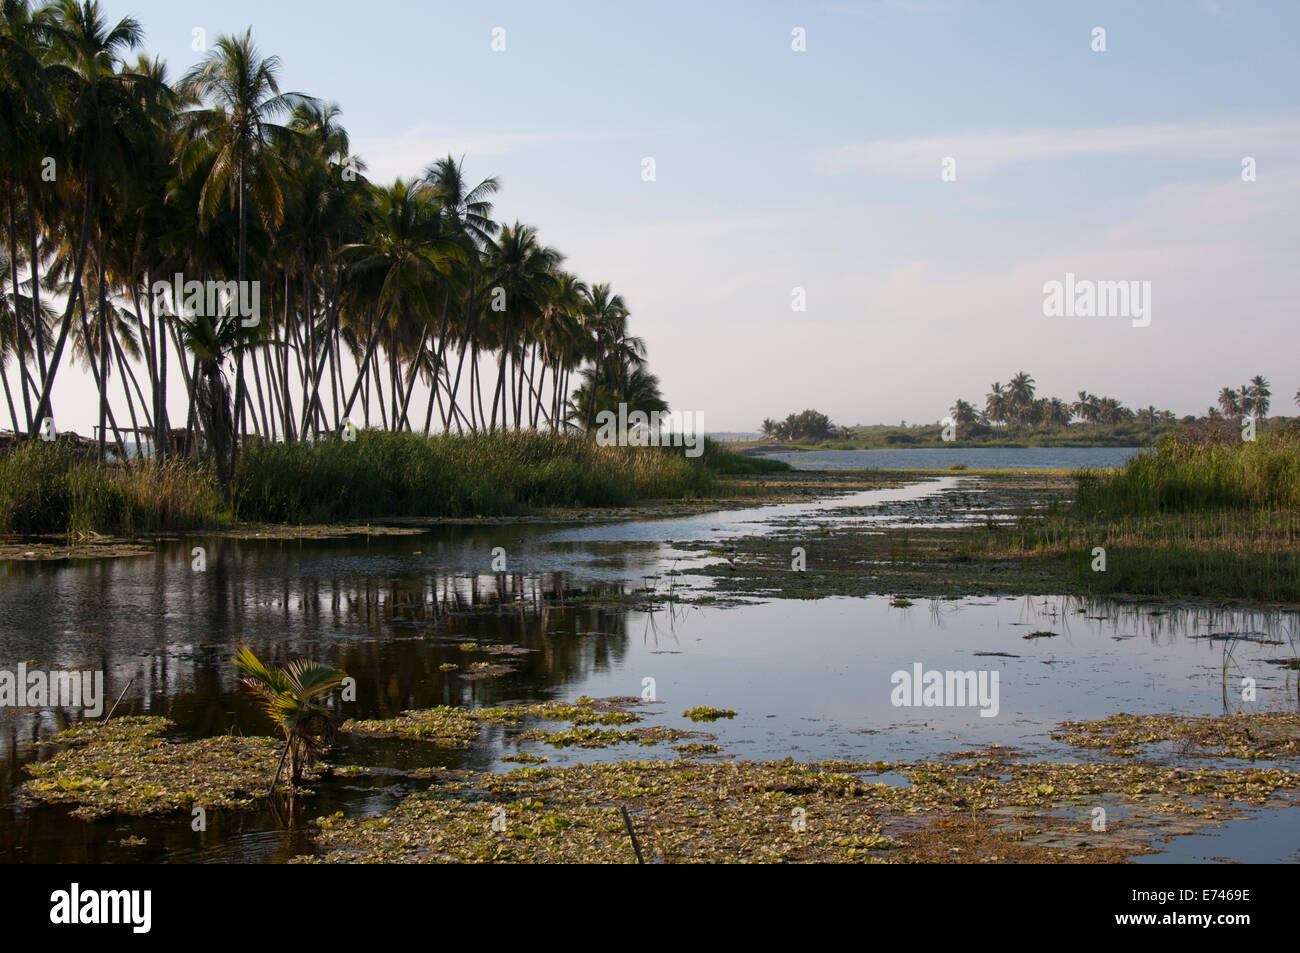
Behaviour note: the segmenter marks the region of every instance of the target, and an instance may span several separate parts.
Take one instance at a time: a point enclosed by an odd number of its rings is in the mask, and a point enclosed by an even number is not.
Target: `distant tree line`
[[[1128,421],[1151,424],[1177,422],[1175,413],[1150,406],[1136,411],[1127,407],[1116,398],[1079,391],[1075,400],[1069,401],[1056,397],[1041,397],[1036,395],[1036,382],[1030,374],[1021,370],[1005,386],[1000,382],[993,382],[982,409],[963,399],[958,398],[950,410],[953,419],[960,429],[1004,427],[1059,429],[1067,427],[1076,422],[1112,426]]]
[[[1224,387],[1220,390],[1217,400],[1217,406],[1208,407],[1206,417],[1211,420],[1224,418],[1239,419],[1243,417],[1262,417],[1266,415],[1270,406],[1271,392],[1269,382],[1261,375],[1257,375],[1248,383],[1242,385],[1238,388]],[[1296,395],[1296,401],[1300,404],[1300,390]]]
[[[831,422],[828,416],[815,410],[809,409],[797,414],[791,414],[783,421],[777,422],[770,418],[765,419],[761,425],[761,431],[766,438],[782,441],[811,440],[825,440],[836,434],[838,430]]]

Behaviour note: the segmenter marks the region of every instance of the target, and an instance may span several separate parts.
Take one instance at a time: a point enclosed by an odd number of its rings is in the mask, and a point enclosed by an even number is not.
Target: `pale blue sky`
[[[1082,388],[1185,412],[1203,412],[1221,387],[1263,372],[1282,411],[1300,384],[1300,331],[1292,276],[1300,247],[1300,57],[1300,4],[1285,2],[1052,2],[670,3],[189,2],[173,0],[107,0],[110,13],[136,15],[174,78],[195,60],[190,31],[234,32],[251,25],[261,48],[282,58],[284,86],[340,103],[354,146],[377,179],[414,175],[439,154],[465,152],[468,175],[501,177],[498,218],[534,223],[583,279],[610,282],[625,296],[672,407],[703,413],[709,430],[754,429],[762,418],[816,406],[841,423],[939,419],[958,395],[981,403],[990,383],[1028,369],[1043,392],[1067,397]],[[1041,286],[1070,270],[1084,278],[1152,281],[1152,326],[1134,329],[1126,319],[1044,318]],[[60,388],[55,415],[85,433],[91,422],[68,388]],[[1257,159],[1258,182],[1241,182],[1241,157]],[[957,182],[939,180],[944,156],[957,159]],[[806,288],[808,311],[791,311],[791,288]],[[1106,28],[1107,52],[1091,51],[1091,30]],[[656,158],[657,182],[641,181],[644,156]],[[806,29],[807,52],[790,50],[794,27]],[[491,52],[492,28],[506,29],[506,51]]]

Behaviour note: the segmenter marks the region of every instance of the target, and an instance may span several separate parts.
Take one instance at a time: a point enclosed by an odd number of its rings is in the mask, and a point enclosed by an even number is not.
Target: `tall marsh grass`
[[[1261,433],[1255,441],[1243,441],[1235,428],[1224,431],[1185,431],[1165,437],[1153,452],[1138,455],[1115,475],[1080,474],[1076,502],[1077,513],[1083,517],[1135,515],[1220,510],[1300,509],[1300,431],[1290,428]]]
[[[679,499],[706,495],[715,484],[715,472],[700,459],[687,459],[680,448],[601,447],[583,436],[528,432],[428,436],[364,430],[353,441],[329,440],[311,444],[260,443],[242,452],[232,486],[237,516],[244,520],[279,522],[326,522],[374,517],[415,517],[509,515],[544,506],[567,507],[624,505],[647,499]]]
[[[989,531],[988,548],[1006,553],[1053,555],[1065,559],[1080,587],[1095,594],[1125,594],[1180,598],[1226,598],[1300,603],[1300,431],[1290,427],[1259,434],[1256,441],[1244,441],[1232,425],[1183,431],[1163,439],[1155,451],[1137,456],[1116,473],[1079,472],[1074,505],[1064,510],[1054,508],[1037,517],[1026,516],[1015,525]],[[1097,547],[1105,550],[1105,572],[1093,569]]]
[[[682,447],[600,447],[584,436],[529,432],[431,436],[364,430],[352,441],[329,439],[314,443],[251,443],[242,451],[232,485],[232,505],[223,505],[211,466],[201,462],[136,460],[128,464],[99,465],[63,442],[23,444],[0,456],[0,533],[24,535],[91,532],[120,535],[214,527],[238,520],[261,522],[327,522],[394,517],[458,517],[519,514],[545,507],[626,506],[640,501],[708,497],[718,486],[719,473],[757,473],[788,469],[784,464],[745,457],[707,441],[702,457],[687,458]]]
[[[223,504],[210,467],[194,461],[133,461],[130,465],[98,463],[84,458],[63,441],[36,442],[20,444],[0,457],[0,533],[23,535],[102,533],[128,536],[144,533],[212,527],[229,521],[229,513]]]

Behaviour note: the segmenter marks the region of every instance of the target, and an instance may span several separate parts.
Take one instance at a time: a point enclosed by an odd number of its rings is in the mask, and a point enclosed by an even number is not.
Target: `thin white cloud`
[[[354,151],[367,163],[367,175],[374,181],[386,181],[398,176],[409,177],[420,174],[432,160],[446,155],[471,157],[498,156],[556,146],[624,138],[650,138],[671,135],[664,131],[574,131],[544,130],[471,134],[454,134],[442,129],[425,125],[411,128],[399,136],[374,138],[358,137],[353,144]]]
[[[882,139],[841,146],[822,155],[823,167],[832,172],[884,169],[933,178],[943,157],[955,157],[960,176],[984,175],[1000,167],[1015,163],[1107,155],[1163,155],[1178,158],[1251,155],[1264,150],[1279,150],[1294,153],[1300,146],[1300,118],[1253,122],[1213,121],[1119,125],[1086,129],[1046,129],[1000,132],[963,133],[902,139]]]

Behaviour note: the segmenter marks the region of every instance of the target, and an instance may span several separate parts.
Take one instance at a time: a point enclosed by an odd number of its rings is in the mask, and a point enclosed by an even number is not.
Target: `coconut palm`
[[[978,416],[976,408],[968,402],[959,398],[950,409],[951,416],[958,427],[965,428],[973,425],[977,422]]]
[[[241,684],[283,734],[286,742],[270,789],[275,790],[287,755],[291,764],[290,778],[292,786],[300,783],[304,766],[309,768],[334,738],[335,728],[333,716],[324,703],[335,690],[341,687],[346,676],[344,671],[318,663],[295,659],[282,668],[265,666],[248,647],[239,650],[232,662],[248,676],[241,679]]]
[[[1250,412],[1261,417],[1266,416],[1271,402],[1271,391],[1269,382],[1261,375],[1256,375],[1251,380],[1248,386],[1251,404]]]
[[[45,69],[50,85],[58,90],[59,114],[64,126],[63,147],[70,176],[81,206],[78,238],[67,246],[73,260],[66,306],[33,419],[43,419],[49,412],[52,389],[78,305],[85,305],[82,278],[93,230],[96,243],[98,310],[103,311],[107,303],[104,244],[108,234],[109,196],[113,184],[130,177],[136,146],[149,122],[150,104],[169,95],[150,78],[122,68],[122,55],[141,44],[144,35],[139,22],[128,16],[110,26],[97,2],[61,0],[49,7],[43,28],[60,60]],[[107,392],[103,376],[100,381],[100,452],[103,456]],[[100,342],[100,365],[108,364],[108,342],[105,334]]]
[[[1082,389],[1077,395],[1077,399],[1071,406],[1074,415],[1084,422],[1094,422],[1096,414],[1096,398]]]
[[[378,187],[362,177],[337,106],[281,90],[278,59],[261,54],[249,31],[224,37],[171,87],[163,63],[137,54],[143,32],[135,20],[110,21],[95,3],[54,0],[34,12],[29,0],[0,0],[0,245],[5,273],[0,282],[0,387],[10,424],[28,432],[49,412],[58,373],[70,351],[98,387],[101,455],[110,431],[122,456],[125,429],[153,434],[156,454],[170,452],[169,389],[182,385],[189,405],[178,451],[202,448],[221,457],[217,476],[228,494],[243,437],[292,440],[335,430],[360,401],[368,424],[375,410],[385,428],[408,429],[417,381],[429,386],[425,433],[437,403],[443,428],[581,426],[609,399],[630,398],[650,408],[662,400],[642,340],[629,331],[628,305],[606,285],[593,287],[561,267],[562,256],[521,223],[501,230],[491,218],[497,178],[466,178],[463,158],[432,161],[418,181]],[[179,272],[183,280],[259,282],[259,322],[241,333],[226,314],[191,314],[158,288]],[[479,358],[497,367],[489,414]],[[575,373],[590,396],[573,418]],[[58,156],[57,177],[39,178],[45,156]],[[59,302],[57,319],[46,320],[50,300]]]
[[[540,244],[535,228],[517,222],[512,226],[503,227],[498,238],[490,241],[487,248],[487,266],[500,308],[494,303],[490,316],[499,345],[497,386],[494,393],[490,426],[495,427],[499,403],[504,426],[507,419],[505,400],[509,395],[507,388],[507,361],[513,362],[515,426],[520,427],[522,419],[523,358],[526,349],[535,336],[536,327],[555,291],[558,268],[563,256],[555,249]]]
[[[1059,398],[1053,397],[1044,402],[1041,419],[1044,425],[1051,428],[1063,428],[1069,425],[1072,414],[1071,406]]]
[[[985,412],[992,423],[1005,423],[1008,419],[1011,407],[1009,395],[1003,388],[1000,382],[994,382],[991,386],[990,391],[986,398]]]
[[[1234,418],[1242,414],[1239,392],[1229,387],[1223,387],[1217,399],[1217,403],[1224,416]]]
[[[1035,389],[1035,381],[1028,373],[1021,370],[1009,381],[1007,394],[1008,402],[1008,413],[1011,418],[1018,423],[1024,424],[1028,421],[1032,411]]]
[[[250,28],[242,37],[222,35],[205,58],[182,77],[179,90],[207,105],[191,110],[195,147],[209,149],[215,154],[199,200],[200,219],[207,222],[225,195],[238,213],[238,281],[242,284],[248,280],[248,208],[250,193],[255,193],[264,223],[278,224],[283,214],[282,165],[278,151],[271,146],[289,136],[289,130],[275,120],[289,116],[295,106],[309,100],[301,94],[280,92],[278,76],[280,65],[278,56],[263,57],[253,41]],[[244,356],[242,345],[235,352],[236,372],[233,417],[239,427],[244,418]],[[238,454],[238,438],[230,447],[232,471]]]

